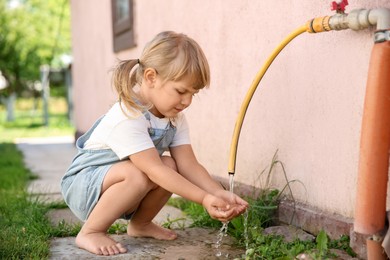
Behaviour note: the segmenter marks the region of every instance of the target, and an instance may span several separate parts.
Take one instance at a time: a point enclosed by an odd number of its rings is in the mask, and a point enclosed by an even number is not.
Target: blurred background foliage
[[[53,68],[59,69],[69,63],[71,49],[70,30],[70,15],[69,0],[0,0],[0,70],[6,82],[0,92],[1,96],[6,97],[13,93],[20,95],[26,92],[33,92],[39,90],[40,68],[44,63]]]

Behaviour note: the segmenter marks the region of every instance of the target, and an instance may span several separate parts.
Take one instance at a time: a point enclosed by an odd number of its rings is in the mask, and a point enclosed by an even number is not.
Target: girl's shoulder
[[[148,123],[141,111],[137,111],[137,110],[130,111],[124,108],[122,109],[119,103],[120,102],[118,102],[113,105],[105,115],[102,120],[100,125],[113,129],[121,125],[123,126],[139,128],[139,127],[143,128],[147,127]]]
[[[128,120],[126,119],[134,120],[138,120],[143,118],[143,114],[142,111],[140,111],[134,108],[135,109],[127,109],[126,106],[122,105],[118,102],[116,102],[109,110],[106,115],[107,116],[111,117],[116,118],[119,120]]]

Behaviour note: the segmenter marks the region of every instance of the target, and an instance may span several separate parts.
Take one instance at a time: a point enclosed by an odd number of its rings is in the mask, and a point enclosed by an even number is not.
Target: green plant
[[[329,246],[330,248],[339,249],[344,251],[348,253],[348,255],[353,256],[351,257],[356,257],[357,255],[350,246],[350,237],[346,235],[342,235],[339,239],[329,241]]]
[[[47,258],[49,252],[50,224],[45,215],[48,209],[36,200],[30,198],[25,189],[27,183],[33,175],[29,170],[25,168],[22,155],[13,143],[2,143],[0,146],[0,227],[0,259],[43,259]]]
[[[81,224],[77,223],[70,224],[65,221],[66,220],[61,220],[57,225],[53,226],[47,226],[46,228],[51,231],[50,232],[51,237],[63,237],[76,236],[79,232],[81,228]]]
[[[115,222],[115,223],[111,225],[108,231],[109,234],[122,234],[127,232],[127,224],[125,223]]]
[[[337,255],[331,252],[335,244],[344,244],[345,238],[337,240],[329,240],[329,239],[325,231],[320,231],[315,240],[302,241],[297,239],[293,241],[289,242],[284,241],[283,237],[276,235],[264,235],[260,229],[255,227],[250,230],[252,238],[246,251],[245,259],[279,260],[296,259],[297,255],[304,254],[310,256],[310,258],[316,260],[329,259],[333,259],[337,257]],[[351,254],[351,256],[355,256],[355,254]]]
[[[180,218],[170,219],[170,217],[168,214],[166,221],[162,223],[162,226],[169,229],[172,229],[174,224],[177,224],[178,227],[183,230],[185,226],[185,222],[186,218]]]
[[[281,197],[285,195],[290,198],[293,204],[294,209],[295,209],[296,203],[293,192],[290,184],[297,183],[301,184],[304,189],[306,189],[304,185],[301,181],[297,180],[289,180],[286,172],[285,167],[282,161],[278,160],[278,150],[276,150],[271,160],[270,165],[262,170],[255,181],[255,184],[260,182],[260,189],[254,190],[251,197],[256,198],[262,197],[266,197],[270,195],[272,196],[271,200],[267,199],[266,201],[272,204],[271,207],[279,204]],[[281,190],[273,189],[271,187],[271,182],[272,176],[276,170],[277,165],[281,170],[286,183]],[[295,214],[295,211],[294,212],[291,217],[290,224],[291,224]],[[265,183],[261,183],[261,179],[265,179]],[[288,194],[285,193],[288,192]],[[259,200],[262,201],[262,199]]]
[[[328,237],[325,231],[323,230],[321,230],[317,236],[316,239],[317,246],[316,247],[317,251],[317,255],[321,260],[328,252]]]

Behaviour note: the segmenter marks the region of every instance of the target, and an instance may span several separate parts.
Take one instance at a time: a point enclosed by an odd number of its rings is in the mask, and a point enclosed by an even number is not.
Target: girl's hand
[[[241,214],[245,211],[247,207],[247,203],[243,200],[238,197],[233,200],[226,200],[222,197],[218,197],[208,194],[204,198],[202,204],[206,209],[210,216],[211,217],[218,220],[222,222],[226,222],[237,216]],[[238,201],[242,204],[230,203],[234,201]]]
[[[229,220],[229,209],[231,212],[231,208],[229,204],[224,201],[224,200],[210,194],[206,194],[203,200],[202,204],[205,209],[206,209],[211,218],[218,220],[222,222],[225,222]]]
[[[231,219],[240,215],[244,213],[247,209],[249,205],[248,202],[247,202],[235,194],[225,190],[218,190],[214,195],[222,199],[228,203],[233,210],[232,214],[228,216],[230,220]]]

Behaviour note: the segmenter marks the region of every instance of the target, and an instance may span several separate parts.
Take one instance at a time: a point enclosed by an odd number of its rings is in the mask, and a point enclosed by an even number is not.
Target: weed
[[[162,222],[162,227],[170,229],[172,229],[174,224],[176,224],[178,228],[183,230],[185,226],[185,224],[186,218],[181,217],[181,218],[170,219],[170,216],[168,215],[165,222],[163,224]]]
[[[63,237],[76,236],[79,232],[81,228],[81,224],[77,223],[70,224],[65,221],[66,220],[61,220],[56,226],[50,227],[49,228],[51,236],[52,237]]]
[[[338,239],[329,241],[329,246],[330,248],[339,249],[344,251],[348,253],[347,254],[353,257],[356,257],[357,254],[354,252],[350,246],[350,240],[349,236],[345,235],[343,235]]]
[[[317,236],[316,239],[317,245],[318,257],[322,258],[323,257],[324,257],[328,250],[328,238],[325,232],[326,231],[321,230]]]
[[[122,234],[127,232],[127,225],[128,224],[124,223],[115,222],[115,223],[111,225],[108,231],[109,234]]]

